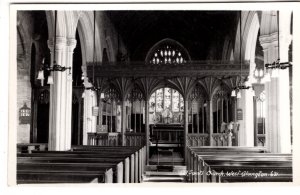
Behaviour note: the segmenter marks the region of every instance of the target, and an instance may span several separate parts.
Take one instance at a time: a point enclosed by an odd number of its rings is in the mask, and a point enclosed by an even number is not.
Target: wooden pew
[[[111,170],[115,170],[117,177],[117,182],[127,182],[131,181],[140,182],[142,177],[143,167],[143,163],[142,159],[144,155],[145,146],[138,151],[133,154],[131,153],[139,148],[135,147],[129,147],[131,148],[123,147],[93,147],[93,151],[89,151],[90,147],[87,146],[83,147],[82,146],[80,151],[76,151],[70,152],[71,151],[57,152],[51,151],[47,152],[33,151],[33,154],[18,154],[19,163],[33,163],[43,163],[47,162],[56,163],[69,163],[63,166],[73,166],[71,162],[79,163],[83,164],[92,163],[115,163],[119,161],[123,161],[117,164],[118,165]],[[130,176],[130,173],[135,175],[134,180],[132,179],[133,175]],[[129,160],[133,157],[133,161]],[[104,164],[99,165],[104,167]],[[125,166],[123,169],[123,162]],[[39,165],[42,166],[47,166],[45,165]],[[112,165],[108,164],[107,166]],[[56,167],[59,165],[55,165]]]
[[[17,172],[20,170],[38,170],[41,172],[49,170],[55,170],[60,171],[58,170],[86,171],[96,171],[104,169],[112,169],[114,177],[114,182],[119,183],[123,183],[123,159],[111,160],[109,161],[95,158],[93,159],[86,158],[86,159],[79,158],[47,157],[18,157]]]
[[[95,170],[89,171],[84,170],[84,171],[77,170],[73,170],[69,171],[69,168],[65,169],[54,169],[53,167],[50,169],[41,171],[38,164],[34,164],[32,168],[23,168],[17,171],[17,184],[44,183],[113,183],[113,171],[110,167],[109,169],[105,168],[99,168],[96,172]]]
[[[125,175],[124,174],[124,173],[128,172],[129,166],[128,158],[117,158],[107,157],[107,155],[104,159],[103,157],[98,157],[92,154],[91,155],[77,156],[76,155],[78,154],[70,154],[66,156],[61,156],[61,154],[59,153],[36,153],[32,154],[23,154],[18,156],[18,164],[33,163],[31,164],[38,163],[47,163],[49,162],[53,164],[58,163],[66,163],[70,165],[71,167],[75,163],[86,166],[90,165],[88,164],[93,164],[94,166],[99,165],[104,165],[108,164],[113,168],[115,177],[115,182],[119,183],[123,183],[125,179],[126,180],[128,181],[129,175]],[[128,162],[128,164],[125,164],[125,171],[124,168],[124,163]],[[127,169],[126,171],[126,167],[127,165]]]
[[[187,151],[187,158],[188,162],[187,163],[187,169],[190,170],[193,162],[189,160],[192,158],[192,153],[196,152],[207,153],[228,153],[228,152],[237,154],[246,153],[266,153],[266,149],[262,147],[222,147],[211,147],[204,146],[200,147],[189,147]]]
[[[128,147],[120,146],[113,147],[109,146],[84,146],[77,146],[72,148],[74,152],[93,151],[102,151],[100,152],[106,151],[110,151],[118,153],[118,151],[122,150],[122,153],[128,151],[132,153],[133,150],[139,150],[133,154],[135,155],[131,157],[135,158],[131,160],[131,169],[134,167],[135,167],[134,174],[134,178],[130,178],[131,182],[141,182],[142,180],[142,176],[144,172],[144,166],[146,162],[146,146],[141,147],[139,146],[132,146]],[[135,166],[133,166],[132,164],[133,163],[137,165]]]
[[[244,182],[267,181],[279,181],[283,182],[292,180],[292,158],[291,154],[283,154],[261,153],[254,153],[255,149],[248,149],[250,150],[249,154],[244,148],[239,152],[237,148],[231,149],[220,149],[213,150],[213,148],[204,151],[198,148],[189,148],[189,167],[193,172],[198,173],[203,173],[198,175],[192,175],[189,179],[193,182]],[[240,174],[233,176],[225,176],[221,174],[217,174],[217,176],[213,174],[206,174],[209,173],[226,173],[229,171],[235,171],[236,173],[241,170],[245,172],[240,173],[247,173],[256,172],[261,171],[261,173],[273,171],[279,172],[277,176],[273,176],[265,177],[268,175],[254,179],[252,175],[247,177],[248,174],[245,174],[242,178]]]

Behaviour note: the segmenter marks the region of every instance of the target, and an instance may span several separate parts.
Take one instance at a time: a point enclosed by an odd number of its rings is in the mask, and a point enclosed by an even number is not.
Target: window
[[[186,62],[186,61],[183,57],[181,52],[177,49],[176,49],[169,45],[166,45],[161,48],[157,49],[153,57],[149,62],[151,64],[182,64]]]
[[[183,98],[179,92],[173,89],[169,88],[162,88],[157,90],[151,95],[149,103],[150,119],[151,117],[150,122],[153,123],[181,123],[182,121],[182,114],[184,106]]]
[[[147,55],[146,59],[146,63],[148,63],[154,65],[164,65],[168,64],[173,65],[184,64],[191,59],[187,51],[181,44],[174,40],[170,39],[163,39],[165,40],[160,41],[152,47]]]

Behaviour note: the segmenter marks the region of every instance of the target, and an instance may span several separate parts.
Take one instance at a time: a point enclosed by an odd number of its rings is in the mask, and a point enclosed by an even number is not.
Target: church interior
[[[293,13],[289,11],[253,11],[157,10],[92,10],[88,11],[40,10],[18,10],[16,31],[17,93],[17,157],[16,184],[49,183],[142,183],[165,182],[206,183],[265,182],[293,182],[292,155],[293,142],[292,111],[292,83]]]

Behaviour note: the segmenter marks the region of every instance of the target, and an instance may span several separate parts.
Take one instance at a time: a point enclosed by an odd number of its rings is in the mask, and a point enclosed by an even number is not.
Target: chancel
[[[83,11],[71,10],[18,10],[17,15],[16,38],[17,64],[17,108],[19,112],[17,127],[17,184],[42,183],[136,183],[169,182],[217,183],[230,182],[293,182],[292,161],[292,49],[293,12],[285,10],[244,11],[238,10],[223,11],[185,10],[87,10]],[[240,171],[248,172],[248,175],[232,174],[220,174]],[[260,177],[254,177],[259,173],[267,173]]]

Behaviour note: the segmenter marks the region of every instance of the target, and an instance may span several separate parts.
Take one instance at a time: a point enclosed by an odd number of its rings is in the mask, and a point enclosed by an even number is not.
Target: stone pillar
[[[146,161],[147,165],[149,165],[149,161],[150,147],[150,135],[149,120],[149,101],[148,98],[145,102],[145,123],[146,139],[146,150],[147,148],[146,155]]]
[[[125,146],[126,144],[125,136],[126,130],[127,117],[126,112],[126,102],[124,99],[121,104],[122,105],[121,112],[122,112],[121,117],[121,124],[122,124],[121,129],[122,139],[121,137],[122,141],[122,145]]]
[[[87,145],[88,133],[91,132],[96,132],[96,128],[97,118],[96,116],[93,116],[92,111],[93,105],[94,107],[97,103],[96,97],[96,93],[92,90],[89,89],[84,91],[85,95],[84,100],[84,111],[83,130],[83,145]]]
[[[266,146],[269,151],[273,153],[291,153],[291,131],[290,120],[289,77],[289,70],[288,68],[284,70],[279,70],[279,76],[276,78],[271,78],[270,82],[265,83],[266,101],[267,108],[266,113]],[[278,59],[278,43],[277,38],[278,34],[277,32],[267,35],[260,35],[260,42],[263,48],[264,56],[264,63],[272,63]],[[291,40],[291,36],[289,32],[289,23],[284,20],[284,17],[290,17],[289,12],[280,12],[280,62],[288,62],[288,51]]]
[[[98,116],[98,122],[97,126],[98,124],[97,128],[101,128],[102,131],[102,124],[103,110],[103,105],[101,97],[101,92],[99,92],[97,97],[98,99],[98,105],[99,109]]]
[[[184,99],[184,136],[183,134],[184,138],[184,150],[185,158],[185,162],[188,162],[187,155],[187,143],[188,127],[188,99],[186,96]]]
[[[49,129],[49,134],[48,149],[55,151],[62,151],[71,149],[71,126],[72,104],[72,71],[67,70],[63,72],[59,71],[52,72],[53,80],[54,84],[50,86],[50,96]],[[57,64],[66,67],[72,67],[73,61],[73,51],[76,45],[76,39],[67,39],[63,37],[56,37],[56,59]],[[53,52],[54,46],[52,41],[48,41],[49,48],[51,51],[51,64],[53,61]]]
[[[205,127],[209,130],[208,134],[209,132],[209,145],[212,146],[213,146],[213,135],[212,137],[213,133],[213,101],[211,100],[210,99],[207,103],[207,127]]]
[[[243,114],[242,116],[242,120],[238,120],[239,125],[240,123],[239,133],[238,131],[239,146],[243,146],[252,147],[254,146],[254,124],[253,105],[253,97],[251,89],[247,89],[249,90],[241,90],[242,96],[239,100],[238,98],[237,106],[238,104],[238,109],[242,109]]]

